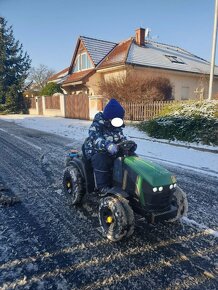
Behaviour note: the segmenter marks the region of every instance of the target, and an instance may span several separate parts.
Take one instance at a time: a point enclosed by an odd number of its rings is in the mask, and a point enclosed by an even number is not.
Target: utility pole
[[[212,92],[213,82],[214,70],[215,60],[216,44],[217,30],[217,26],[218,8],[218,0],[215,0],[215,4],[214,21],[214,28],[213,32],[212,47],[211,63],[210,78],[209,85],[209,89],[208,100],[211,100],[212,98]]]

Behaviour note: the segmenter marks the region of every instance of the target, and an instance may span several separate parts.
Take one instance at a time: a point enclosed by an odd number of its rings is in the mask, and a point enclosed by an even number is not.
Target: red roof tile
[[[133,39],[131,38],[127,40],[119,43],[112,51],[112,52],[108,54],[108,55],[100,64],[97,68],[98,69],[100,69],[116,65],[121,64],[125,64],[128,52]]]
[[[62,74],[67,73],[69,69],[69,67],[66,68],[59,72],[51,76],[48,80],[49,81],[55,80],[59,78]]]
[[[91,75],[95,72],[95,69],[88,69],[90,70],[78,71],[80,72],[75,72],[68,76],[67,78],[63,83],[63,84],[76,82],[84,80],[85,78],[90,76]]]

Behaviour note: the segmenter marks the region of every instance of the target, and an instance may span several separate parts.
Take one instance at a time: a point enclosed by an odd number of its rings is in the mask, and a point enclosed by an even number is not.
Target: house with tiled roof
[[[69,67],[66,68],[57,73],[53,75],[49,78],[49,82],[54,82],[58,83],[58,84],[63,82],[66,78],[68,75]]]
[[[99,83],[104,80],[121,75],[124,76],[130,71],[140,77],[164,77],[169,79],[173,88],[173,97],[177,100],[182,100],[199,97],[200,92],[202,97],[207,97],[208,91],[208,83],[210,71],[210,63],[203,59],[181,48],[171,45],[155,42],[150,39],[145,37],[145,29],[140,28],[135,31],[135,36],[118,43],[81,36],[78,39],[69,68],[63,70],[50,78],[49,81],[54,81],[60,83],[64,93],[69,94],[76,94],[84,92],[91,96],[99,95]],[[215,71],[213,93],[218,92],[218,69],[216,66]]]
[[[98,65],[113,49],[117,44],[112,42],[95,39],[87,37],[80,36],[78,39],[71,63],[68,69],[64,70],[65,74],[63,75],[63,70],[50,78],[49,82],[53,81],[61,83],[63,91],[68,94],[74,93],[87,92],[93,94],[97,91],[91,88],[96,85],[88,85],[89,81],[94,74],[96,74],[96,69]]]

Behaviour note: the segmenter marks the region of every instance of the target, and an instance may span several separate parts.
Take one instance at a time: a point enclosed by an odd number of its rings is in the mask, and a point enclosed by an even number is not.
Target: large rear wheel
[[[69,199],[71,204],[75,205],[76,204],[80,204],[85,193],[85,189],[83,177],[82,176],[78,169],[75,166],[71,165],[72,166],[68,166],[64,171],[63,179],[63,183],[64,191],[67,196]]]

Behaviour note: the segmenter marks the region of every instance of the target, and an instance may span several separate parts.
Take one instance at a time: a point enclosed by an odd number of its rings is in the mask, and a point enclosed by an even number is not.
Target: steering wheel
[[[137,145],[134,141],[130,140],[126,140],[124,141],[123,141],[117,144],[119,149],[119,153],[120,153],[125,156],[128,156],[133,155],[135,150],[136,150],[137,146]]]

